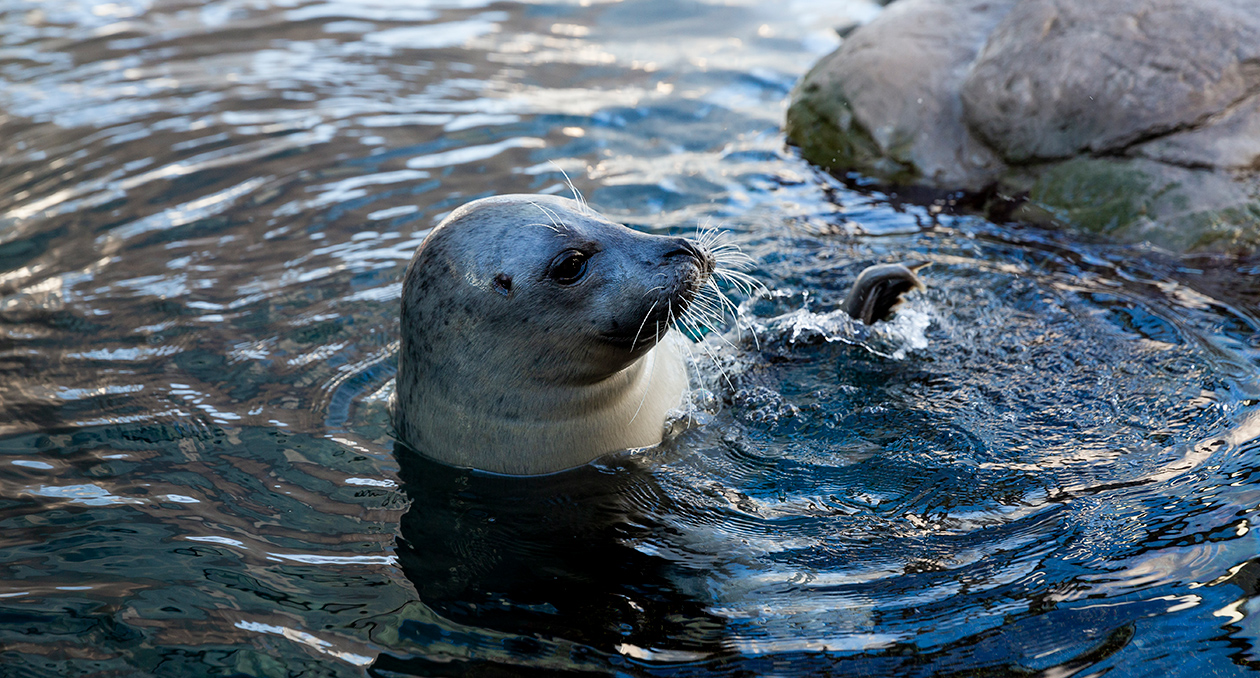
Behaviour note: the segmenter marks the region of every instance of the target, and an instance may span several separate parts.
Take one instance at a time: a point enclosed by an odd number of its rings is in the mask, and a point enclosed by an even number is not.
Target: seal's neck
[[[449,463],[503,473],[522,474],[549,473],[584,464],[604,454],[622,449],[654,445],[661,441],[666,413],[679,405],[689,382],[678,336],[671,332],[652,350],[626,368],[602,380],[579,386],[555,384],[503,383],[481,385],[469,382],[451,384],[444,392],[426,391],[424,383],[404,384],[407,374],[400,366],[398,417],[407,419],[407,426],[399,428],[406,442],[426,454]]]

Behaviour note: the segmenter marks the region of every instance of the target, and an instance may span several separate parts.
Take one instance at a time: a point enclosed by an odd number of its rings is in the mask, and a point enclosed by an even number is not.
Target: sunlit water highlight
[[[778,131],[785,97],[796,77],[836,43],[834,27],[868,19],[879,7],[862,3],[626,3],[344,2],[225,0],[218,2],[0,2],[0,527],[0,675],[494,675],[618,674],[701,675],[1222,675],[1257,666],[1257,543],[1249,520],[1260,502],[1251,455],[1257,450],[1255,269],[1225,260],[1196,263],[918,208],[847,188],[796,159]],[[549,478],[514,480],[448,469],[395,449],[387,423],[402,267],[442,214],[473,198],[505,192],[567,192],[565,172],[596,208],[636,228],[664,234],[723,227],[752,257],[766,292],[737,298],[747,326],[696,346],[693,406],[666,445]],[[871,262],[928,259],[927,284],[890,324],[865,328],[837,311],[855,274]]]

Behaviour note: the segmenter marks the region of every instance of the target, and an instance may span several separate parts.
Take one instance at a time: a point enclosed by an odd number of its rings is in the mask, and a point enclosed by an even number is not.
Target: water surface
[[[1251,457],[1258,443],[1254,269],[1226,260],[1190,261],[911,205],[816,172],[785,147],[779,127],[791,84],[837,41],[833,28],[869,19],[879,8],[867,3],[487,2],[13,2],[0,3],[0,615],[0,675],[555,675],[567,672],[632,675],[1231,675],[1257,665],[1257,543],[1249,521],[1260,500]],[[566,173],[595,207],[641,231],[688,234],[704,224],[726,228],[753,258],[767,292],[740,301],[744,328],[697,344],[693,419],[658,449],[538,480],[499,478],[443,467],[394,448],[385,403],[393,371],[400,275],[413,250],[443,214],[471,199],[506,192],[567,193]],[[836,311],[862,266],[926,258],[928,284],[888,326],[858,327]]]

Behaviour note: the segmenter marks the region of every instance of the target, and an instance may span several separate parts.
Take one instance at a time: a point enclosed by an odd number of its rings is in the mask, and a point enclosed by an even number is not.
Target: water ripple
[[[858,192],[802,163],[781,140],[782,101],[803,69],[837,43],[834,28],[871,19],[877,2],[707,3],[542,3],[221,0],[202,4],[9,2],[0,29],[0,405],[1,642],[8,667],[40,675],[165,670],[174,675],[276,672],[359,676],[365,668],[400,674],[587,671],[638,675],[861,675],[1218,673],[1255,659],[1256,567],[1257,321],[1247,262],[1225,265],[1229,285],[1212,285],[1213,267],[899,203],[878,191]],[[572,184],[610,217],[647,232],[689,234],[706,225],[725,229],[753,257],[766,294],[734,295],[750,328],[695,348],[695,407],[661,448],[614,456],[572,473],[523,481],[439,466],[393,444],[389,415],[402,273],[414,250],[441,217],[469,199],[502,192],[569,193]],[[893,323],[869,329],[836,310],[864,265],[912,258],[932,261],[926,281]]]

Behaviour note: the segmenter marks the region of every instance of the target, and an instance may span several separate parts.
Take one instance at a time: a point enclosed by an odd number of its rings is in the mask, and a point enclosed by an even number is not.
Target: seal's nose
[[[714,264],[712,256],[706,251],[691,241],[685,238],[677,237],[679,238],[672,238],[672,248],[666,253],[664,258],[668,259],[679,256],[686,256],[692,258],[699,267],[707,273],[712,271]]]

